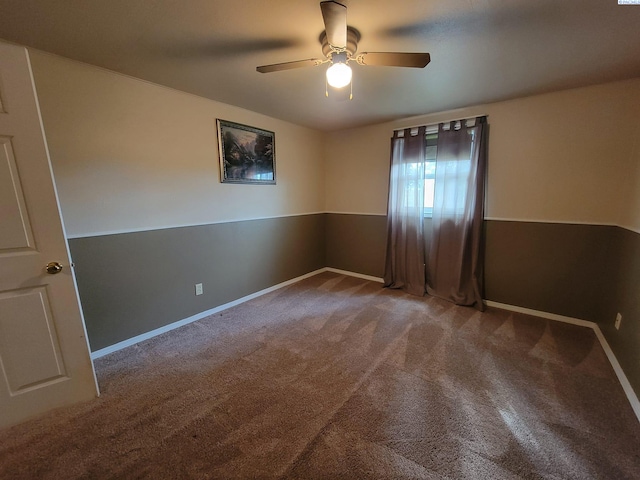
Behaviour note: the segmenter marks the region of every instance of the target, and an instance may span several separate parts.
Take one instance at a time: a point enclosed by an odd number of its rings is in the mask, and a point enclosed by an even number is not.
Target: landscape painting
[[[217,119],[221,182],[228,183],[276,184],[275,171],[275,136],[273,132],[223,120]]]

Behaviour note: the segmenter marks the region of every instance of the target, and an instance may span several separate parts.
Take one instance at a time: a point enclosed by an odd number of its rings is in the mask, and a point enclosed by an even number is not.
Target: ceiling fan
[[[267,73],[310,66],[317,66],[327,63],[332,63],[326,72],[327,81],[328,85],[336,89],[341,89],[351,84],[352,74],[349,62],[353,61],[359,65],[368,66],[389,66],[423,68],[430,62],[430,53],[378,52],[367,52],[356,54],[357,46],[360,36],[357,30],[347,25],[347,6],[332,0],[320,2],[325,29],[320,38],[324,59],[308,59],[260,66],[255,69],[261,73]],[[329,89],[325,92],[328,96]],[[353,98],[351,93],[349,99]]]

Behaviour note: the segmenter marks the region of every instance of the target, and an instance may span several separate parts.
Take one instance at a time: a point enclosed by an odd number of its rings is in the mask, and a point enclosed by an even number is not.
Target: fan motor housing
[[[356,53],[357,49],[357,44],[360,39],[360,34],[355,28],[348,26],[347,29],[347,43],[345,49],[349,57],[351,57]],[[334,50],[327,40],[326,31],[323,31],[320,36],[320,41],[322,45],[322,52],[325,57],[331,58],[331,55]]]

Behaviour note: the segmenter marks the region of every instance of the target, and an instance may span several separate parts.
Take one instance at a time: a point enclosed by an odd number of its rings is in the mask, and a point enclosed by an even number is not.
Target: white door
[[[25,48],[0,43],[0,427],[11,425],[50,409],[96,397],[97,388],[73,273],[64,233],[27,52]],[[58,274],[55,264],[47,271],[48,262],[58,262],[63,268]]]

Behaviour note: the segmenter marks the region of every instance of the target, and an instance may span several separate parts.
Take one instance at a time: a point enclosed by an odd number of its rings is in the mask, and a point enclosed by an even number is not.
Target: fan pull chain
[[[328,82],[325,77],[325,95],[328,99],[329,96],[328,89]],[[350,91],[349,100],[352,100],[353,98],[353,82],[350,82]]]

